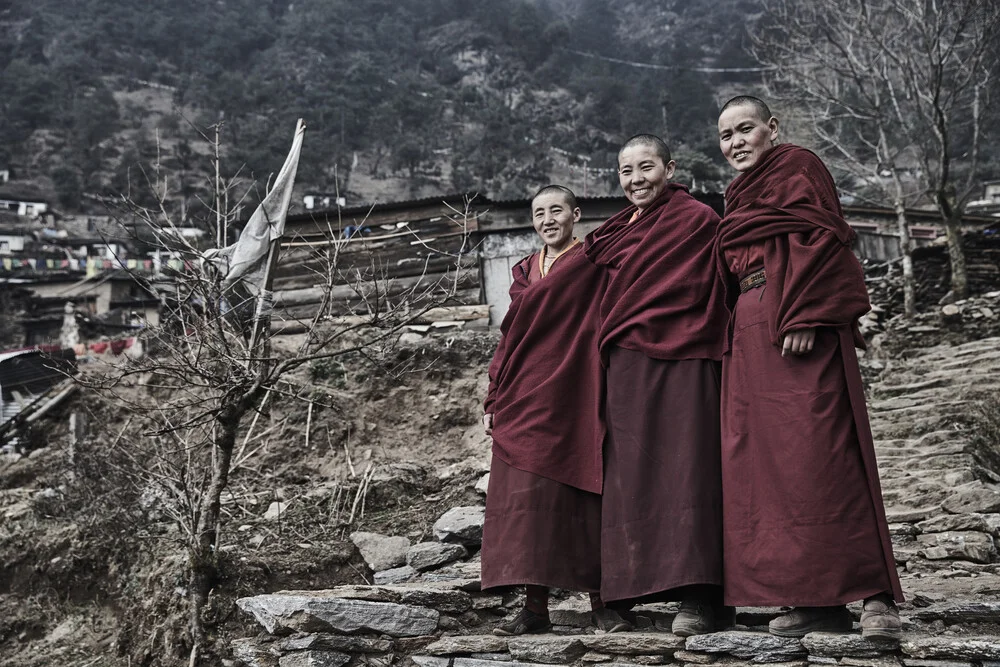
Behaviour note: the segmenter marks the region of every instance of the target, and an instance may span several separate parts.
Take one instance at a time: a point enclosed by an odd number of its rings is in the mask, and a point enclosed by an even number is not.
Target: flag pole
[[[266,363],[268,332],[272,307],[271,303],[272,299],[271,292],[275,268],[278,261],[282,234],[280,234],[275,238],[271,240],[265,265],[264,279],[258,292],[254,312],[252,328],[249,343],[249,356],[248,365],[252,366],[254,361],[258,361],[261,368]],[[281,208],[281,221],[268,220],[269,226],[278,223],[283,232],[284,222],[284,217],[287,213],[288,203],[287,200]],[[305,129],[305,122],[300,118],[297,122],[294,136],[296,140]],[[285,197],[290,199],[291,193],[290,186]],[[261,348],[259,355],[257,347]],[[296,166],[298,158],[296,154]],[[288,166],[284,165],[283,170]]]

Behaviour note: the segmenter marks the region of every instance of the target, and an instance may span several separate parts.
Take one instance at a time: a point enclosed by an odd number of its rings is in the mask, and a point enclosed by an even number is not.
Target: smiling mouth
[[[632,189],[632,193],[634,197],[642,197],[650,193],[652,189],[647,187],[645,188]]]
[[[739,160],[749,156],[751,152],[747,151],[739,151],[735,153],[734,152],[733,157],[735,160]]]

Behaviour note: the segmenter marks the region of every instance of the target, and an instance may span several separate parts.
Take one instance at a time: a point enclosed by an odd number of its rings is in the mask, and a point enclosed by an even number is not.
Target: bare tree
[[[248,417],[259,413],[270,395],[296,398],[311,393],[290,380],[293,372],[307,364],[351,354],[360,354],[376,362],[386,357],[404,328],[437,307],[448,304],[468,270],[469,230],[474,217],[470,203],[450,217],[454,232],[463,238],[458,251],[447,255],[453,270],[421,275],[400,290],[371,252],[366,263],[355,262],[348,272],[338,262],[348,245],[358,255],[364,255],[370,238],[346,238],[331,224],[326,242],[310,245],[307,260],[323,288],[318,307],[302,328],[308,332],[292,350],[276,354],[270,344],[282,325],[266,317],[266,290],[242,299],[202,252],[180,236],[168,210],[166,180],[156,166],[147,179],[160,204],[152,208],[141,207],[126,195],[121,202],[128,222],[176,258],[173,277],[149,285],[162,302],[161,321],[141,336],[145,354],[126,358],[99,374],[89,373],[81,380],[130,414],[129,427],[139,440],[125,472],[161,501],[164,511],[177,523],[186,548],[189,598],[189,665],[202,662],[207,646],[205,609],[219,576],[219,538],[224,525],[221,501],[235,463],[249,458],[237,444]],[[352,315],[330,316],[330,303],[342,297],[345,288],[352,294]],[[211,216],[223,221],[229,218],[227,211],[210,209],[230,200],[227,192],[217,193],[209,207]],[[278,242],[273,244],[273,261],[277,261]],[[234,185],[217,180],[227,190]]]
[[[755,55],[775,68],[768,82],[775,94],[795,104],[819,139],[821,153],[835,166],[855,176],[863,186],[888,200],[896,213],[904,276],[904,307],[907,317],[915,312],[915,295],[906,208],[928,194],[941,214],[946,229],[952,272],[952,291],[958,299],[967,293],[965,262],[961,241],[961,212],[977,185],[984,105],[996,70],[996,53],[991,40],[1000,24],[1000,4],[995,0],[961,0],[945,3],[935,0],[846,0],[836,3],[816,3],[803,0],[764,0],[766,11],[754,40]]]

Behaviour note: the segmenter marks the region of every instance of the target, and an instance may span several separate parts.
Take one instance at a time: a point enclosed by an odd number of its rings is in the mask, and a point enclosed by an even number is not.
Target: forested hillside
[[[757,0],[643,3],[602,0],[374,0],[364,3],[341,0],[245,0],[125,2],[118,0],[6,0],[0,4],[0,160],[66,212],[94,206],[93,194],[142,193],[142,171],[157,160],[172,176],[172,188],[190,203],[208,187],[209,147],[199,133],[222,121],[223,171],[262,178],[279,167],[298,117],[305,117],[309,128],[299,171],[299,190],[341,192],[352,205],[471,189],[497,197],[523,196],[552,178],[592,193],[609,192],[615,181],[605,170],[622,138],[639,131],[661,132],[678,150],[682,179],[717,188],[726,178],[713,133],[718,98],[739,83],[755,84],[754,73],[707,73],[701,69],[753,67],[744,51],[745,29]],[[619,60],[656,65],[648,68],[622,64]]]

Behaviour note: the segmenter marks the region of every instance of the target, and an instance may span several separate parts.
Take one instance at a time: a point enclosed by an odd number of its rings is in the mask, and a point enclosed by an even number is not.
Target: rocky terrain
[[[382,378],[361,366],[315,369],[307,380],[323,391],[322,409],[295,404],[275,406],[250,438],[252,455],[235,473],[225,503],[227,521],[221,545],[229,575],[214,595],[210,611],[218,664],[272,667],[415,664],[421,667],[525,667],[530,664],[647,665],[835,664],[859,667],[993,667],[1000,658],[1000,473],[1000,291],[924,312],[916,321],[867,319],[871,347],[862,360],[895,553],[907,600],[901,607],[905,636],[899,644],[866,642],[858,635],[811,635],[800,641],[767,636],[766,624],[779,610],[740,608],[735,630],[685,640],[668,633],[675,604],[639,607],[641,626],[635,633],[596,634],[583,596],[561,592],[552,603],[552,633],[519,638],[496,638],[490,631],[521,606],[517,591],[479,591],[479,553],[489,445],[478,429],[479,398],[495,333],[468,331],[427,338],[408,337],[404,347],[428,360],[401,380]],[[168,518],[147,512],[129,539],[109,530],[101,513],[120,518],[114,507],[87,505],[78,478],[90,474],[79,451],[73,480],[62,413],[49,425],[47,446],[25,453],[9,453],[0,462],[0,609],[0,648],[5,666],[183,664],[183,588],[175,530]],[[89,450],[106,469],[114,461],[115,443],[102,443]],[[106,486],[116,481],[108,473],[97,480]],[[114,431],[116,416],[102,415]]]

